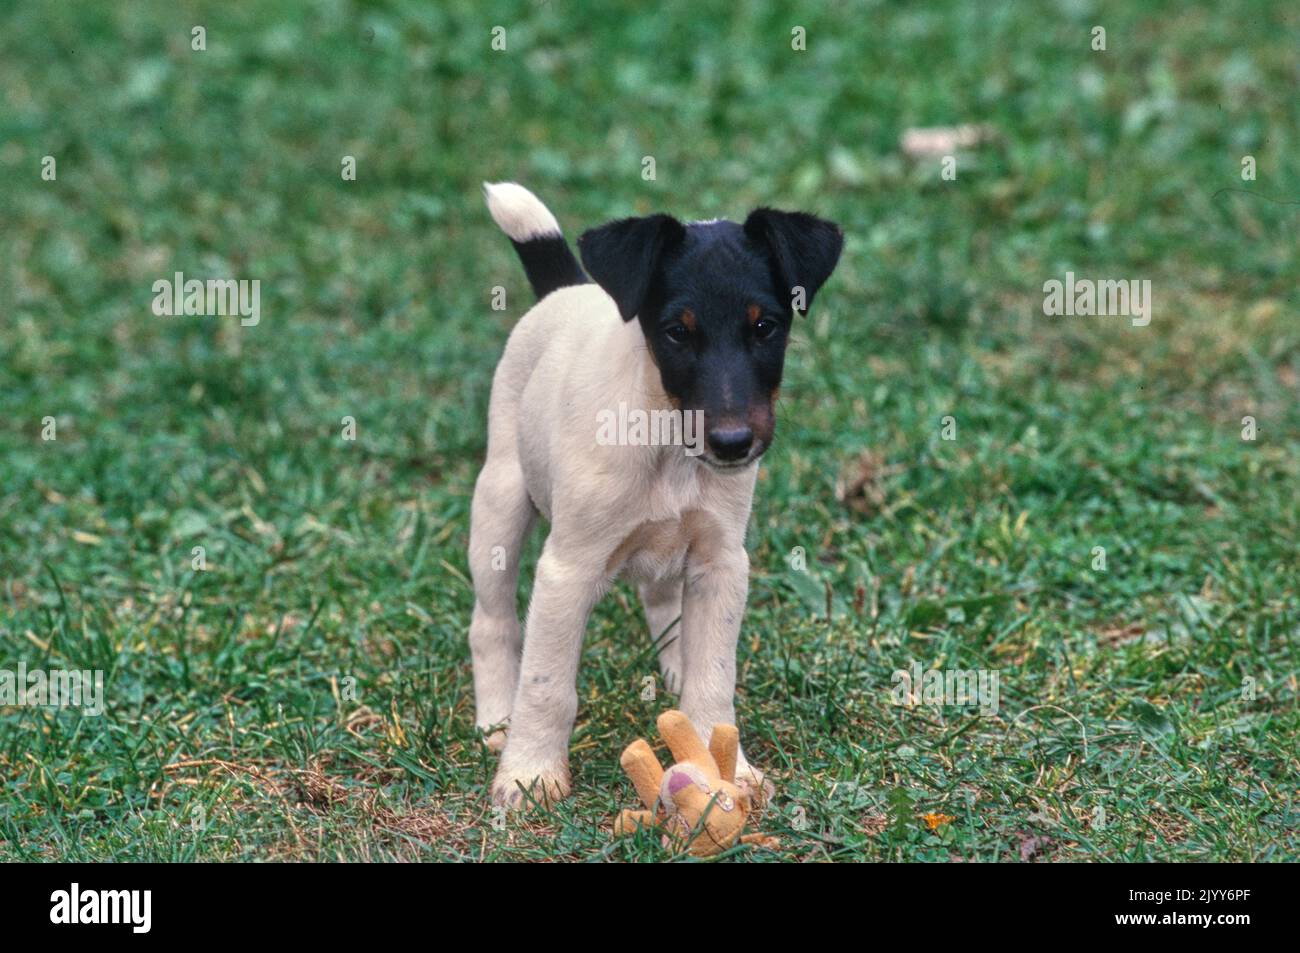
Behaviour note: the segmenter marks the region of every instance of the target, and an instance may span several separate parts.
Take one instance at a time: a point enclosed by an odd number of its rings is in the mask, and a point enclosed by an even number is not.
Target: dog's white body
[[[734,724],[735,655],[748,586],[748,557],[743,543],[758,469],[757,462],[731,472],[716,471],[678,446],[603,445],[597,438],[599,415],[623,405],[648,411],[672,409],[637,320],[623,321],[612,299],[595,284],[557,289],[523,316],[511,334],[495,374],[490,401],[487,458],[474,492],[469,558],[476,598],[470,630],[478,725],[503,752],[492,792],[495,802],[516,806],[524,800],[520,785],[539,800],[569,793],[568,744],[577,708],[576,675],[586,623],[593,605],[619,574],[638,583],[650,633],[661,644],[660,663],[665,686],[680,693],[680,705],[705,740],[716,723]],[[514,239],[555,222],[535,198],[521,188],[523,196],[488,193],[493,215]],[[551,525],[538,565],[522,641],[516,606],[520,548],[539,511]],[[738,775],[756,788],[763,780],[740,755]]]

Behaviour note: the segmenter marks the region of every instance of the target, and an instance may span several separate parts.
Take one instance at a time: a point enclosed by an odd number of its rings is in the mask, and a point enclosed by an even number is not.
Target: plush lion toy
[[[614,821],[614,835],[630,834],[640,827],[657,828],[663,832],[665,845],[703,858],[716,855],[739,841],[774,848],[777,840],[760,834],[741,834],[753,805],[734,782],[739,737],[735,725],[715,724],[708,748],[703,743],[684,713],[671,709],[658,716],[657,727],[676,761],[665,772],[647,741],[638,738],[624,750],[620,762],[645,806],[645,810],[624,809]]]

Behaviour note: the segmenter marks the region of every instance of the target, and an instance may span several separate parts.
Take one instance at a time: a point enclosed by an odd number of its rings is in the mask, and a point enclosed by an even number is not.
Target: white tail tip
[[[553,215],[537,197],[524,187],[512,182],[484,183],[484,191],[488,208],[493,219],[509,238],[517,242],[523,242],[543,236],[559,236],[561,232],[558,222]]]

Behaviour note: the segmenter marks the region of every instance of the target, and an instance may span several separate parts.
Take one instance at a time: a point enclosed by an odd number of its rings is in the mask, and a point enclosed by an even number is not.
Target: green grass
[[[1300,855],[1297,754],[1300,605],[1300,294],[1300,100],[1294,95],[1300,18],[1286,1],[904,3],[579,5],[571,2],[338,2],[311,4],[3,5],[0,31],[0,667],[104,669],[109,708],[102,717],[28,707],[0,708],[0,859],[666,859],[652,839],[611,842],[608,818],[635,799],[616,758],[668,700],[640,701],[641,678],[656,671],[636,601],[624,585],[596,609],[585,644],[572,756],[576,795],[553,811],[495,822],[484,795],[495,765],[473,736],[465,547],[491,371],[528,291],[514,254],[481,207],[480,181],[517,178],[541,194],[570,232],[638,211],[738,218],[758,203],[811,209],[843,224],[846,256],[790,348],[778,440],[763,466],[749,538],[753,575],[741,647],[738,713],[747,752],[779,785],[760,826],[782,837],[782,853],[737,850],[740,860],[1282,860]],[[261,321],[153,316],[151,283],[174,272],[261,279]],[[1146,329],[1120,318],[1044,317],[1041,284],[1065,274],[1153,281],[1156,313]],[[1000,713],[890,704],[891,673],[913,662],[998,671]],[[955,182],[899,153],[908,127],[987,122],[997,139],[961,157]],[[861,503],[836,499],[871,451]],[[808,28],[807,52],[790,50],[791,26]],[[190,51],[192,25],[207,27],[207,51]],[[508,288],[509,310],[489,308],[492,286]],[[340,179],[341,156],[357,156],[357,181]],[[1092,25],[1107,27],[1107,51],[1090,50]],[[507,52],[488,48],[496,24],[507,27]],[[57,181],[41,181],[43,155],[57,157]],[[1258,440],[1240,439],[1244,415],[1258,418]],[[341,440],[341,417],[356,417],[358,440]],[[1240,179],[1245,154],[1257,157],[1258,180]],[[209,570],[191,570],[192,547],[205,547]],[[931,832],[923,813],[954,818]]]

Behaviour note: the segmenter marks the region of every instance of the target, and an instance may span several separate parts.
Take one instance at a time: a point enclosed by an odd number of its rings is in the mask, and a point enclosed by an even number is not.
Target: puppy
[[[585,275],[549,210],[531,193],[515,183],[484,185],[489,212],[516,248],[539,302],[515,325],[494,376],[490,400],[486,460],[473,493],[469,557],[476,599],[469,632],[478,727],[501,757],[492,788],[492,802],[511,808],[559,799],[569,794],[568,743],[577,710],[576,675],[586,623],[593,605],[619,575],[636,582],[666,687],[705,740],[716,723],[733,724],[737,642],[746,600],[749,568],[744,541],[760,457],[772,442],[785,351],[795,312],[804,312],[837,263],[843,243],[838,226],[811,215],[758,208],[741,225],[725,220],[683,223],[665,214],[623,219],[586,232],[578,240]],[[523,632],[515,612],[521,544],[539,514],[549,523]],[[639,420],[682,421],[672,440],[647,440],[644,426],[608,426],[617,413]],[[740,752],[737,780],[751,797],[763,796],[764,780]]]

